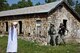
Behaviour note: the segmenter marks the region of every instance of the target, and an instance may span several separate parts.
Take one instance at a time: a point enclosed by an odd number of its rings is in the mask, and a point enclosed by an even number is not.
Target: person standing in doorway
[[[8,42],[7,47],[7,51],[5,52],[10,53],[17,53],[17,22],[13,22],[12,24],[11,22],[11,27],[9,29]]]
[[[55,38],[56,40],[56,36],[55,33],[56,35],[56,30],[53,28],[55,27],[54,24],[50,24],[50,27],[48,33],[50,36],[50,43],[53,47],[54,44],[56,47],[56,41]]]

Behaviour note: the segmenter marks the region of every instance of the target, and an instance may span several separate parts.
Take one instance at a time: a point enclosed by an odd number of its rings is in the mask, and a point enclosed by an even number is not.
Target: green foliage
[[[9,4],[7,3],[3,4],[3,7],[1,7],[1,11],[4,10],[9,10],[10,8]]]
[[[46,46],[41,46],[36,43],[30,42],[31,41],[27,41],[20,39],[18,39],[18,53],[80,53],[80,44],[70,44],[57,46],[48,46],[50,45]],[[7,43],[7,39],[8,41],[7,37],[0,37],[0,53],[6,53]]]
[[[0,4],[2,2],[6,2],[6,0],[0,0]]]
[[[0,11],[13,9],[22,8],[26,7],[33,6],[33,2],[32,4],[31,0],[27,0],[26,2],[26,0],[22,0],[17,3],[19,4],[12,4],[10,7],[9,4],[5,1],[7,0],[0,0]]]
[[[53,2],[58,0],[45,0],[46,4],[47,3]]]
[[[17,3],[19,4],[12,4],[11,9],[22,8],[26,7],[33,6],[33,2],[32,4],[31,0],[26,0],[28,1],[24,0],[22,0]]]
[[[19,1],[17,5],[18,5],[18,9],[19,8],[27,7],[28,4],[27,1],[23,0],[21,1]]]
[[[17,9],[18,7],[18,5],[16,4],[12,4],[10,7],[10,9]]]
[[[39,2],[34,5],[36,6],[37,5],[41,5],[41,3]]]
[[[74,4],[73,0],[64,0],[71,6],[75,5]]]
[[[32,4],[31,0],[27,0],[28,4],[28,6],[33,6],[33,2]]]
[[[80,2],[79,4],[77,0],[76,2],[75,10],[80,16]]]
[[[0,4],[6,2],[6,0],[0,0]]]
[[[0,11],[4,10],[8,10],[9,8],[9,4],[5,1],[7,0],[0,0]]]

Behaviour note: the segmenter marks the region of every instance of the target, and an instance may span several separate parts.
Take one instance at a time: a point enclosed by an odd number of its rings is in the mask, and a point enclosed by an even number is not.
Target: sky
[[[8,0],[7,1],[10,5],[12,4],[16,4],[19,3],[17,2],[21,0]],[[43,0],[31,0],[35,5],[37,2],[44,3],[46,2]]]
[[[17,2],[21,0],[8,0],[7,1],[10,5],[12,4],[16,4],[19,3]],[[31,0],[34,4],[38,3],[36,2],[45,3],[45,0]],[[77,0],[72,0],[75,2]],[[79,1],[80,3],[80,0],[78,0]]]

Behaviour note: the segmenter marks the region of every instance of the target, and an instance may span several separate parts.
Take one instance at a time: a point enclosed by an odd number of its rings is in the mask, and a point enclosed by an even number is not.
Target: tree
[[[28,4],[28,6],[33,6],[33,4],[31,0],[27,0]]]
[[[75,10],[80,16],[80,2],[79,4],[77,0],[76,2]]]
[[[45,0],[46,4],[47,3],[53,2],[58,0]]]
[[[16,4],[12,4],[10,7],[10,9],[17,9],[18,7],[18,5]]]
[[[1,10],[9,10],[10,8],[9,4],[7,3],[5,3],[3,9]]]
[[[34,5],[36,6],[37,5],[41,5],[41,3],[39,2]]]
[[[9,5],[6,0],[0,0],[0,11],[5,10],[7,10],[9,6]]]
[[[31,0],[26,0],[28,1],[25,0],[21,0],[23,1],[19,1],[18,4],[17,4],[19,8],[27,7],[32,6],[33,6],[33,2],[32,4]]]
[[[19,1],[17,5],[18,5],[18,8],[21,8],[29,6],[28,5],[27,1],[23,0],[21,1]]]
[[[75,5],[74,4],[73,0],[64,0],[65,2],[71,6]]]

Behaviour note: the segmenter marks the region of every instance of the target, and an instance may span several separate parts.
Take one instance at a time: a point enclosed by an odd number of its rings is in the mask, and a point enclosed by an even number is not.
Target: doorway
[[[8,22],[4,22],[6,23],[6,32],[8,32]]]
[[[19,34],[22,34],[22,21],[19,21]]]
[[[63,19],[63,23],[65,28],[67,27],[67,20],[65,19]]]

